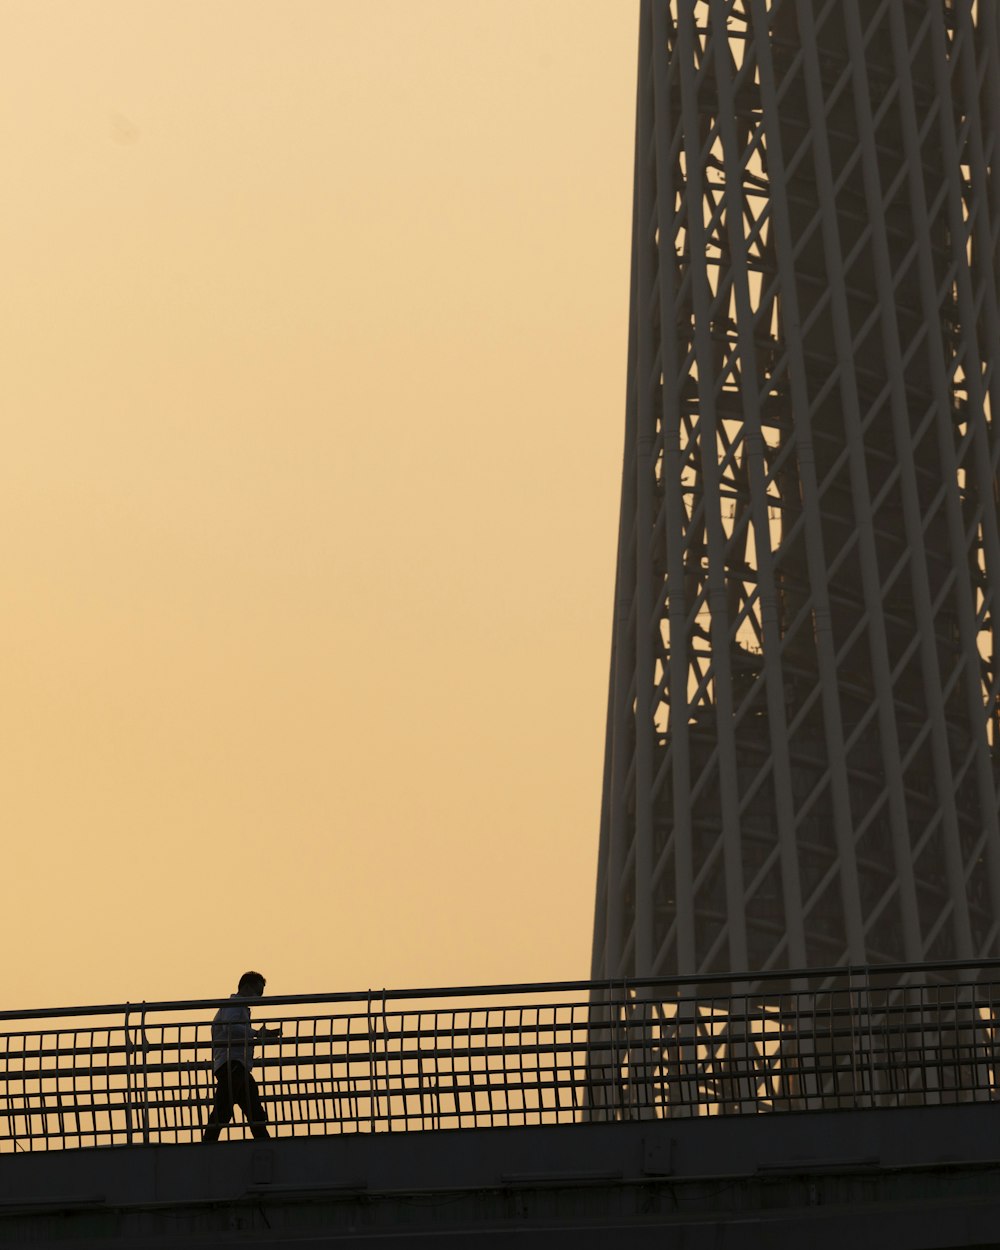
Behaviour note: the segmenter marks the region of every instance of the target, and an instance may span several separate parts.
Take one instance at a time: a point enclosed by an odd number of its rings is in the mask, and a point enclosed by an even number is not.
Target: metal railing
[[[258,1044],[255,1072],[274,1136],[452,1129],[990,1101],[994,1096],[1000,960],[963,964],[907,965],[700,979],[561,983],[251,999],[255,1027],[281,1024],[281,1039]],[[0,1012],[0,1152],[200,1140],[213,1097],[211,1019],[227,999]],[[246,1136],[247,1128],[237,1111],[229,1136]]]

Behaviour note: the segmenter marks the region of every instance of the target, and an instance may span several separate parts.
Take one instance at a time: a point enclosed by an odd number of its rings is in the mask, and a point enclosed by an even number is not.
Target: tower
[[[1000,7],[981,0],[641,0],[626,430],[593,956],[594,977],[754,970],[979,957],[1000,952],[1000,837],[997,812],[998,708],[995,601],[1000,592],[998,489],[1000,378]]]

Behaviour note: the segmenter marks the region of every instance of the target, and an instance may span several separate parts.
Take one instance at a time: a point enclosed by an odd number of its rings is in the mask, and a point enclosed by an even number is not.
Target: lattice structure
[[[1000,446],[991,414],[1000,410],[1000,4],[971,0],[643,0],[641,11],[627,420],[593,962],[595,978],[989,956],[1000,948],[1000,841],[997,812],[998,683],[994,601],[1000,589],[997,468]]]

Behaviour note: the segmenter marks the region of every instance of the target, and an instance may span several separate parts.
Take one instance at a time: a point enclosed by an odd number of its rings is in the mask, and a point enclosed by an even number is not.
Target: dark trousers
[[[242,1109],[255,1139],[269,1138],[270,1134],[266,1126],[267,1116],[259,1095],[257,1085],[253,1077],[240,1062],[230,1060],[215,1071],[216,1085],[214,1103],[203,1138],[205,1142],[217,1142],[222,1127],[231,1121],[235,1104]]]

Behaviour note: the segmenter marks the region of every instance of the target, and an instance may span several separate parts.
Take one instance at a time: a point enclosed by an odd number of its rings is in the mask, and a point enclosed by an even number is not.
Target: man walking
[[[213,1066],[216,1083],[214,1103],[203,1138],[205,1142],[217,1142],[222,1128],[230,1122],[235,1104],[242,1108],[255,1139],[269,1139],[266,1114],[252,1072],[256,1041],[280,1037],[281,1027],[272,1029],[262,1028],[256,1032],[251,1028],[249,999],[262,997],[266,980],[259,972],[247,971],[240,978],[237,992],[231,996],[230,1004],[219,1008],[212,1025]]]

